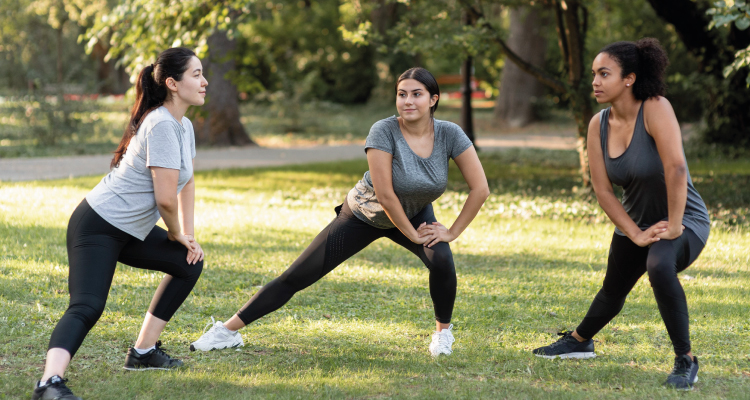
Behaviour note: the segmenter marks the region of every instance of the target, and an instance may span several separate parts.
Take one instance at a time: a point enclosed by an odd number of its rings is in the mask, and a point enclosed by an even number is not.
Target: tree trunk
[[[240,121],[238,92],[234,84],[227,79],[227,74],[234,69],[234,61],[231,54],[235,48],[235,42],[229,39],[224,31],[216,31],[208,39],[209,56],[203,61],[204,73],[209,83],[207,89],[206,104],[200,109],[196,109],[193,121],[197,145],[256,145],[249,137]]]
[[[509,62],[506,57],[506,62],[503,68],[500,86],[500,92],[495,105],[495,118],[500,124],[512,127],[522,127],[538,119],[533,110],[533,102],[544,93],[544,88],[541,82],[519,68],[516,64]],[[535,8],[527,7],[519,7],[510,10],[510,35],[508,39],[508,46],[524,59],[537,66],[543,66],[546,50],[546,41],[541,31],[547,24],[546,14]]]
[[[471,56],[467,56],[462,65],[462,85],[461,89],[462,93],[461,119],[460,120],[462,128],[470,140],[475,144],[475,140],[473,126],[473,120],[471,100],[472,92],[471,81],[473,65]]]

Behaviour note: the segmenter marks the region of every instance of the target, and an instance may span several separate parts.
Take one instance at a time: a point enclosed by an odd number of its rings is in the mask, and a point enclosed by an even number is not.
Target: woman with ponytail
[[[143,69],[136,82],[136,101],[128,124],[111,163],[111,172],[89,193],[72,214],[67,231],[67,246],[69,261],[69,307],[54,329],[49,343],[44,373],[34,390],[32,399],[78,399],[67,386],[63,376],[71,359],[103,312],[117,262],[139,268],[159,271],[166,274],[153,297],[134,347],[128,350],[124,368],[129,370],[148,369],[170,369],[182,366],[182,362],[167,355],[161,347],[158,339],[168,321],[188,296],[202,272],[204,252],[194,238],[193,212],[194,196],[193,159],[195,155],[194,131],[190,122],[184,115],[189,107],[203,105],[207,83],[200,61],[190,49],[172,48],[161,53],[155,63]],[[164,220],[167,230],[154,225],[160,218]]]
[[[599,204],[616,227],[612,239],[604,282],[580,325],[574,331],[563,332],[558,342],[533,350],[534,355],[547,358],[595,358],[592,338],[620,312],[627,296],[642,275],[647,273],[660,312],[675,351],[674,368],[664,384],[679,390],[691,390],[697,381],[698,361],[691,351],[687,301],[677,274],[690,266],[702,251],[709,237],[710,223],[707,208],[692,183],[683,150],[680,128],[671,105],[663,96],[666,89],[664,75],[668,62],[667,54],[656,39],[645,38],[635,42],[617,42],[604,47],[594,60],[592,69],[594,94],[598,103],[610,103],[610,107],[593,116],[588,129],[588,155],[593,186]],[[617,200],[612,184],[623,187],[622,201]]]

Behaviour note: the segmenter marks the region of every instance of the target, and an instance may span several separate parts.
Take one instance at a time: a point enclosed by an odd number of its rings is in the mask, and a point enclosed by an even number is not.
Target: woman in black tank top
[[[665,51],[655,39],[646,38],[635,42],[619,42],[608,45],[595,58],[592,68],[594,94],[598,103],[611,103],[610,107],[593,117],[589,125],[587,144],[592,181],[598,202],[615,226],[603,286],[596,296],[582,322],[574,331],[563,332],[558,342],[533,350],[535,355],[547,358],[595,358],[592,338],[621,311],[627,296],[641,276],[647,272],[660,311],[676,354],[674,368],[664,385],[690,391],[697,380],[698,362],[691,352],[687,302],[677,274],[688,267],[699,255],[708,239],[710,223],[706,206],[692,184],[683,150],[680,129],[671,105],[663,96],[666,88],[663,77],[668,61]],[[622,203],[614,195],[613,184],[623,187]]]

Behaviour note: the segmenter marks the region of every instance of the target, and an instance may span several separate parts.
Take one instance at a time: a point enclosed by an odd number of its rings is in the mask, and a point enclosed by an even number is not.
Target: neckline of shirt
[[[433,147],[431,153],[428,157],[422,157],[415,152],[411,147],[404,137],[400,127],[400,124],[396,115],[394,115],[391,117],[395,125],[396,130],[400,136],[400,138],[404,140],[406,146],[414,156],[421,160],[425,161],[431,159],[436,153],[436,147],[438,131],[438,120],[433,117]]]

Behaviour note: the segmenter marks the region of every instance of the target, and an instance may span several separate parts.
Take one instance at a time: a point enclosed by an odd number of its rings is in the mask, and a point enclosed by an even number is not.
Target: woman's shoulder
[[[671,104],[665,97],[661,96],[655,96],[644,100],[643,106],[644,114],[650,113],[670,112],[674,112]]]
[[[139,131],[143,132],[143,134],[158,133],[165,131],[177,133],[177,134],[181,133],[181,125],[169,112],[166,108],[162,106],[155,109],[148,113],[143,120]],[[185,125],[185,121],[190,121],[185,117],[182,118],[183,127],[187,129],[188,125]],[[192,130],[192,125],[189,126]]]
[[[435,126],[437,126],[447,131],[454,132],[459,132],[464,133],[463,129],[457,124],[453,122],[444,120],[434,119],[435,123]]]
[[[377,121],[371,126],[371,131],[376,130],[390,129],[391,128],[398,125],[398,118],[394,115]]]

